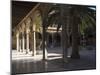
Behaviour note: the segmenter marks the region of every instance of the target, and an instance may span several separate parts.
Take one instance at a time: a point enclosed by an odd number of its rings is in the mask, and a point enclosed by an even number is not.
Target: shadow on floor
[[[70,59],[68,63],[63,62],[63,59],[61,58],[59,59],[49,60],[43,61],[43,60],[35,62],[36,61],[32,62],[34,61],[31,62],[22,60],[23,61],[18,61],[14,63],[12,61],[12,71],[13,75],[16,74],[22,74],[37,73],[50,72],[65,71],[79,70],[83,70],[94,69],[96,68],[96,64],[91,62],[92,61],[89,61],[85,59]]]

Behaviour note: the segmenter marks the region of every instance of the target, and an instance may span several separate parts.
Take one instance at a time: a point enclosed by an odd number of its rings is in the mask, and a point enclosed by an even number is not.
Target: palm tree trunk
[[[47,18],[43,18],[43,29],[42,34],[43,32],[42,38],[42,42],[43,54],[43,60],[46,60],[47,59],[47,55],[46,42],[46,20],[45,19]]]
[[[79,51],[78,42],[79,44],[78,35],[79,37],[78,30],[78,21],[79,23],[77,16],[77,14],[75,13],[73,14],[73,18],[72,22],[73,20],[72,29],[72,53],[71,58],[76,58],[74,59],[79,58],[80,58]],[[75,10],[73,11],[75,12]]]
[[[68,18],[69,14],[69,10],[67,6],[65,5],[61,5],[61,14],[62,28],[62,42],[63,56],[64,62],[68,62],[67,57],[68,51],[67,47],[68,49],[68,39],[67,30],[67,26],[69,23],[68,24],[69,20]],[[67,10],[66,12],[64,11]],[[67,14],[67,15],[66,16],[66,14]]]
[[[68,38],[66,31],[66,25],[64,23],[62,26],[62,45],[63,53],[63,57],[64,61],[67,61],[67,47],[68,49],[67,45],[68,47],[68,42],[67,38]]]

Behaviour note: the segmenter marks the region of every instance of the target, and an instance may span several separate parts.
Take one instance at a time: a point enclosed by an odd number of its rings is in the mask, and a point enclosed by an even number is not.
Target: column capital
[[[24,34],[26,33],[22,32],[22,36],[26,35]]]
[[[16,37],[19,37],[19,33],[18,34],[17,32]]]
[[[26,33],[27,35],[30,31],[30,29],[26,29]]]

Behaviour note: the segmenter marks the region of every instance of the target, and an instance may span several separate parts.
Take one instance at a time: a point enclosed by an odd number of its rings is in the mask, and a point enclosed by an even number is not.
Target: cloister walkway
[[[31,57],[31,53],[26,55],[27,54],[21,53],[17,53],[16,51],[12,51],[12,57],[13,55],[12,60],[12,71],[14,75],[15,73],[18,74],[33,73],[48,72],[63,71],[67,71],[78,70],[82,70],[95,69],[96,67],[96,61],[95,63],[96,59],[96,50],[80,50],[80,59],[69,59],[69,62],[67,63],[63,62],[61,51],[61,49],[59,48],[56,48],[52,49],[48,49],[48,60],[44,61],[42,59],[42,55],[40,51],[40,54],[33,57],[32,55]]]

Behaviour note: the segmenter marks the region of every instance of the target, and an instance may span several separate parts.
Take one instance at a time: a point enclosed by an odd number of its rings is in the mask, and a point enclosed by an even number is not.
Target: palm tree
[[[79,32],[82,34],[86,28],[87,27],[89,27],[89,25],[95,26],[95,17],[94,13],[95,15],[95,10],[91,9],[92,8],[90,7],[95,8],[94,6],[85,6],[69,5],[60,5],[56,4],[50,11],[48,14],[48,23],[47,28],[50,24],[52,26],[53,24],[57,25],[57,32],[62,25],[62,34],[64,37],[62,39],[66,39],[67,40],[69,32],[71,32],[72,34],[72,53],[71,57],[74,58],[78,58],[81,56],[79,55],[78,42]],[[67,53],[68,44],[68,41],[66,41],[64,40],[63,43],[63,51],[66,51],[64,52],[63,52],[65,56],[62,57],[65,57]],[[71,24],[72,28],[70,31],[66,30],[69,28],[66,26],[70,26]],[[78,27],[80,27],[80,31],[79,29]]]
[[[79,33],[80,32],[82,33],[80,34],[84,33],[84,30],[88,27],[90,26],[88,25],[95,25],[95,17],[92,15],[90,15],[94,13],[93,9],[92,11],[88,6],[75,6],[72,8],[73,16],[72,14],[74,21],[73,19],[72,30],[72,53],[71,58],[80,58],[78,46],[80,45],[78,45],[79,43]],[[81,30],[78,33],[78,25],[83,29],[79,29]]]

